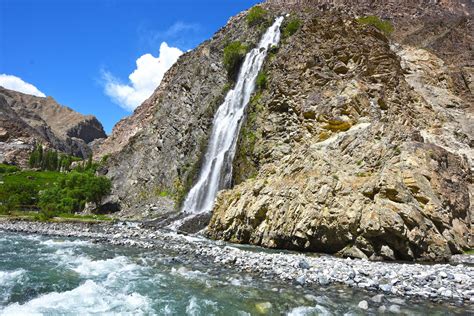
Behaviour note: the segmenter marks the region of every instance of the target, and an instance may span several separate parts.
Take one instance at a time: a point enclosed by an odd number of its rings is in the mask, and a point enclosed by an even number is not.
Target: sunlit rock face
[[[469,73],[471,59],[463,60],[466,52],[453,46],[452,42],[465,43],[470,37],[471,19],[464,12],[446,9],[440,5],[425,11],[426,16],[439,18],[414,31],[426,17],[415,19],[387,5],[368,9],[366,14],[385,12],[387,18],[392,16],[396,32],[390,36],[370,27],[363,27],[356,22],[351,12],[341,13],[327,5],[319,10],[287,10],[302,21],[302,25],[294,35],[283,41],[274,57],[266,63],[265,70],[269,79],[268,87],[255,98],[240,137],[237,158],[234,162],[235,188],[220,193],[207,231],[210,237],[241,243],[250,243],[271,247],[335,253],[347,256],[376,259],[443,260],[468,248],[471,234],[473,143],[474,138],[470,80],[464,85],[459,82],[459,74]],[[430,30],[444,28],[449,38],[438,38]],[[360,15],[364,11],[357,7],[349,10]],[[460,25],[466,30],[464,34],[455,28]],[[418,43],[413,39],[423,36],[424,40]]]
[[[263,4],[271,21],[278,16],[287,14],[282,29],[295,18],[301,23],[293,35],[285,35],[265,61],[266,86],[252,96],[240,134],[232,170],[233,187],[218,194],[207,234],[213,238],[272,247],[325,252],[372,259],[443,260],[469,247],[472,223],[472,145],[474,141],[472,126],[472,57],[469,52],[472,39],[471,4],[460,1],[427,2],[422,5],[400,6],[391,1],[377,3],[358,1],[350,7],[345,1],[273,1]],[[244,12],[232,19],[208,41],[182,56],[168,72],[154,94],[137,109],[134,114],[117,125],[112,135],[99,150],[103,155],[111,154],[103,171],[113,180],[113,194],[109,199],[120,203],[123,217],[162,219],[179,212],[183,199],[196,180],[207,144],[215,112],[229,88],[229,80],[223,65],[223,49],[229,42],[238,40],[254,47],[268,25],[260,27],[248,26]],[[394,26],[394,33],[388,35],[371,26],[359,24],[355,18],[371,14],[390,20]]]

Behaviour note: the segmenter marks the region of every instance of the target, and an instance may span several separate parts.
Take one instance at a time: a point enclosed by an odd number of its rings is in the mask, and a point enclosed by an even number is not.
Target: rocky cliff
[[[298,21],[299,26],[294,34],[287,33],[277,49],[272,51],[265,64],[266,87],[256,92],[248,108],[247,119],[240,134],[237,157],[234,162],[234,188],[220,192],[208,228],[209,237],[272,247],[325,252],[372,259],[410,259],[441,260],[468,248],[471,235],[473,146],[472,63],[472,3],[465,1],[274,1],[263,3],[270,19],[288,13],[284,27],[291,21]],[[223,47],[232,40],[239,40],[252,45],[258,40],[263,28],[246,24],[245,12],[233,18],[210,40],[180,58],[151,97],[129,118],[120,123],[109,142],[98,151],[112,153],[105,171],[114,182],[114,200],[122,205],[122,216],[157,217],[177,209],[197,173],[214,112],[230,85],[222,63]],[[372,26],[359,23],[356,18],[372,14],[390,20],[395,30],[390,36]]]
[[[167,213],[175,213],[197,174],[210,131],[214,112],[223,100],[230,86],[222,61],[223,49],[228,43],[238,40],[251,46],[256,44],[265,28],[248,27],[244,13],[230,19],[229,23],[211,38],[192,51],[182,55],[174,66],[166,73],[162,82],[151,97],[135,110],[132,116],[121,121],[115,126],[111,136],[96,150],[96,157],[110,155],[107,165],[103,172],[112,179],[113,192],[109,200],[113,203],[119,203],[122,209],[121,216],[154,218]]]
[[[86,157],[92,152],[87,144],[94,140],[107,137],[101,124],[94,116],[80,114],[67,107],[60,105],[51,97],[43,98],[25,94],[0,87],[0,161],[26,166],[29,155],[35,145],[40,143],[47,147],[56,149],[63,152],[80,157]]]

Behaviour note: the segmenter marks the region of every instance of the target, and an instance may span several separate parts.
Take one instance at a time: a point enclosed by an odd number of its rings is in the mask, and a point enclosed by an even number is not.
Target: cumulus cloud
[[[23,93],[37,96],[42,97],[46,97],[46,95],[33,85],[24,81],[20,78],[13,75],[1,74],[0,75],[0,86],[4,86],[2,87],[12,90],[18,91]]]
[[[162,42],[159,51],[159,56],[155,57],[150,54],[144,54],[136,60],[136,68],[129,76],[129,83],[125,84],[121,82],[109,72],[103,72],[103,78],[105,82],[105,93],[116,103],[128,111],[132,111],[152,94],[156,87],[158,87],[165,73],[177,60],[183,53],[180,49],[168,46],[167,42]]]

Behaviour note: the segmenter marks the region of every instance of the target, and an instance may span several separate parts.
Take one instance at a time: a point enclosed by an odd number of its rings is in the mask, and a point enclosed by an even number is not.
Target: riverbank
[[[55,236],[85,238],[95,242],[149,249],[165,249],[176,253],[176,261],[181,256],[190,256],[216,265],[256,274],[266,278],[272,278],[303,287],[324,286],[332,284],[340,284],[368,291],[369,296],[358,304],[361,309],[365,309],[369,306],[375,304],[381,309],[396,312],[400,310],[400,306],[407,304],[406,299],[421,299],[446,304],[470,306],[474,303],[474,267],[464,264],[435,264],[431,265],[421,264],[377,262],[338,258],[330,256],[319,256],[285,252],[265,251],[250,247],[239,247],[221,242],[216,242],[201,238],[181,235],[164,231],[158,231],[148,228],[141,228],[139,224],[127,223],[58,223],[36,222],[1,220],[0,230],[4,231]]]

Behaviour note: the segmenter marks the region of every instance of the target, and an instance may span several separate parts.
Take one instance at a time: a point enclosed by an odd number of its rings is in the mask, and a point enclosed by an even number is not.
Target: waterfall
[[[256,79],[265,59],[268,49],[272,46],[278,44],[280,37],[280,26],[284,17],[278,17],[270,28],[265,32],[258,46],[247,53],[239,72],[237,81],[234,88],[228,92],[223,103],[219,107],[214,117],[212,130],[198,180],[188,193],[183,206],[183,212],[196,214],[211,211],[218,191],[222,189],[230,187],[232,178],[232,164],[234,157],[239,133],[245,113],[246,107],[255,88]]]

